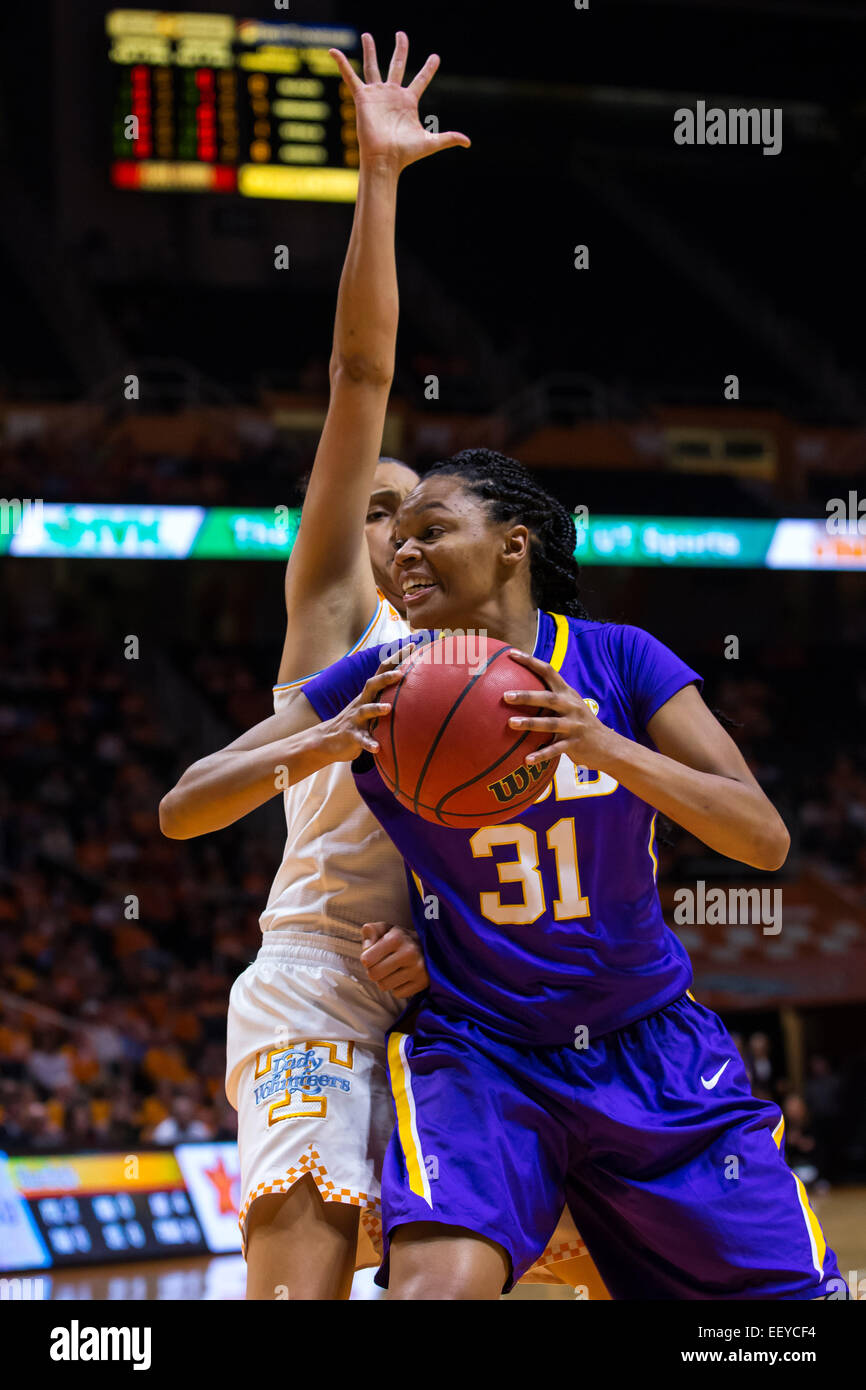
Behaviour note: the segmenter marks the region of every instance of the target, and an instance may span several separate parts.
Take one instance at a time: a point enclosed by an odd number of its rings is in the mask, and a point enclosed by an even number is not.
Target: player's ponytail
[[[530,529],[530,570],[533,601],[542,609],[584,619],[589,617],[579,595],[579,567],[574,557],[576,533],[573,517],[560,502],[541,487],[526,468],[516,460],[490,449],[477,448],[464,450],[432,466],[425,475],[448,474],[457,476],[468,490],[488,503],[492,519],[499,522],[519,521]]]

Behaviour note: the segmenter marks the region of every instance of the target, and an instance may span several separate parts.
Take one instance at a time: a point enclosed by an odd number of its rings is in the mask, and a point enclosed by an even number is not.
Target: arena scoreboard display
[[[139,1259],[158,1254],[204,1252],[208,1245],[173,1152],[160,1152],[137,1156],[82,1154],[55,1157],[40,1155],[4,1159],[6,1199],[17,1198],[19,1206],[17,1239],[11,1239],[10,1219],[3,1219],[4,1247],[0,1267],[42,1267]],[[133,1156],[136,1166],[131,1173],[129,1159]]]
[[[240,1168],[235,1142],[200,1142],[181,1144],[172,1150],[144,1151],[138,1154],[104,1153],[10,1156],[0,1152],[0,1272],[141,1260],[158,1256],[239,1250],[238,1205],[240,1194]]]
[[[112,185],[125,190],[198,192],[313,201],[354,202],[357,192],[359,159],[354,104],[328,48],[340,48],[357,69],[358,31],[343,27],[236,18],[229,15],[115,9],[106,15],[108,54],[113,80]]]

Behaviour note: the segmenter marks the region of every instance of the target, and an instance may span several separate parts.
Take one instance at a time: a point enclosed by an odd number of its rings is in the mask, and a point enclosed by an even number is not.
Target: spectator
[[[46,1035],[41,1046],[31,1052],[28,1063],[29,1075],[48,1093],[57,1088],[70,1085],[74,1079],[69,1055],[61,1049],[60,1040],[61,1036],[56,1030]]]
[[[793,1172],[800,1178],[807,1190],[826,1191],[830,1185],[822,1178],[819,1166],[820,1156],[819,1146],[811,1130],[807,1107],[802,1097],[794,1091],[785,1098],[783,1110],[785,1121],[785,1157]]]
[[[815,1053],[808,1061],[808,1074],[804,1089],[805,1100],[811,1117],[816,1138],[826,1158],[827,1177],[832,1180],[838,1175],[838,1156],[842,1151],[844,1139],[842,1117],[842,1081],[840,1075],[833,1071],[826,1057]]]
[[[154,1143],[162,1145],[173,1145],[187,1141],[213,1139],[215,1130],[196,1116],[196,1103],[190,1096],[180,1095],[175,1098],[172,1109],[172,1113],[158,1124],[153,1131],[152,1138]]]
[[[755,1032],[749,1037],[747,1052],[747,1068],[754,1085],[758,1085],[772,1093],[775,1076],[770,1054],[770,1045],[768,1036],[761,1032]]]

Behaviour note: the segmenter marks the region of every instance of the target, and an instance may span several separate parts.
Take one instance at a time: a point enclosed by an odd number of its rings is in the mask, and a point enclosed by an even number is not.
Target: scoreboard
[[[111,183],[120,189],[238,194],[247,197],[353,202],[357,194],[359,155],[352,96],[327,49],[338,47],[358,69],[359,35],[353,28],[237,18],[229,15],[116,9],[105,16],[113,89]]]
[[[2,1197],[0,1268],[27,1268],[138,1259],[153,1254],[202,1252],[208,1248],[205,1234],[174,1154],[170,1150],[132,1155],[110,1154],[0,1156],[0,1190]]]
[[[104,1153],[10,1156],[0,1153],[0,1272],[138,1260],[154,1256],[240,1250],[238,1211],[241,1178],[236,1144],[232,1142],[183,1143],[172,1150],[144,1151],[137,1154]],[[0,1301],[5,1296],[0,1280]]]

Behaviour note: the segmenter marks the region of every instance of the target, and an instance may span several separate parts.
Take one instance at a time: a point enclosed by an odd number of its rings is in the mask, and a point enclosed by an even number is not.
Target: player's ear
[[[520,563],[528,558],[530,541],[529,529],[523,524],[516,524],[507,528],[503,533],[502,556],[506,563],[512,565]]]

